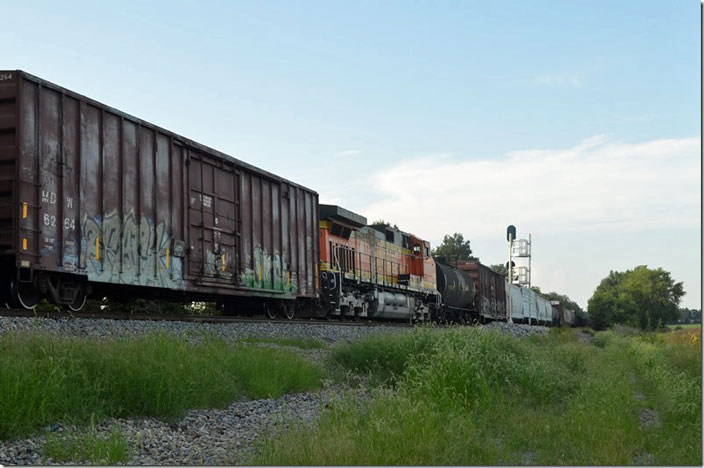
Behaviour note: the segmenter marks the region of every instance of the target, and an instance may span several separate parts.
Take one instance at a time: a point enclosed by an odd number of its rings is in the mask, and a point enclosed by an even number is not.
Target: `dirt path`
[[[581,342],[585,344],[591,344],[592,338],[593,340],[593,335],[584,331],[583,329],[580,329],[576,334],[577,339]]]
[[[639,419],[642,427],[646,430],[653,428],[657,428],[661,427],[662,423],[660,415],[657,410],[651,409],[644,406],[640,409],[639,415]],[[651,465],[655,464],[654,456],[650,453],[642,453],[635,456],[633,460],[633,465]],[[637,390],[636,389],[633,396],[635,400],[645,405],[646,398],[644,394]],[[635,386],[637,383],[637,379],[635,375],[631,375],[630,380],[631,384]]]

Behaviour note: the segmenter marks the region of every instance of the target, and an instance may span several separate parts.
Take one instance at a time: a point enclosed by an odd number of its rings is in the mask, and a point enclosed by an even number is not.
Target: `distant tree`
[[[489,268],[493,270],[495,272],[505,277],[508,277],[508,270],[505,264],[493,264],[495,265],[490,265]]]
[[[531,289],[538,294],[547,299],[551,301],[558,301],[567,309],[573,310],[576,313],[580,314],[584,314],[584,310],[575,302],[570,299],[567,295],[560,294],[556,292],[542,292],[538,286],[532,286]]]
[[[691,323],[690,310],[686,308],[681,308],[679,309],[678,318],[676,322],[676,323],[685,324]]]
[[[701,323],[701,311],[696,309],[680,308],[678,312],[678,317],[676,323],[684,324],[693,323]]]
[[[681,282],[676,283],[671,277],[670,273],[661,268],[651,269],[643,265],[624,272],[611,271],[607,277],[603,279],[588,302],[588,311],[594,328],[603,329],[614,323],[624,324],[645,329],[652,329],[677,320],[679,316],[679,304],[684,292]]]
[[[479,260],[478,258],[471,255],[472,253],[469,240],[465,241],[463,235],[460,233],[455,233],[452,235],[445,235],[442,243],[433,250],[432,254],[435,256],[443,256],[449,259],[455,260]]]
[[[370,226],[393,226],[389,223],[382,219],[380,219],[371,223]],[[395,229],[399,229],[397,225],[396,224],[392,224]]]

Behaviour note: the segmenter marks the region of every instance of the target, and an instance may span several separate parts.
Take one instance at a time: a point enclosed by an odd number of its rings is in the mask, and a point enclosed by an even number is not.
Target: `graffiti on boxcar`
[[[227,279],[232,279],[232,259],[230,254],[226,250],[222,250],[217,253],[206,249],[206,255],[204,267],[204,273],[209,276]]]
[[[265,249],[260,246],[256,246],[254,250],[254,268],[246,268],[242,275],[241,283],[249,287],[274,290],[292,293],[297,292],[297,287],[295,275],[290,271],[289,266],[285,258],[277,251],[272,255]]]
[[[180,289],[185,289],[182,268],[182,259],[174,256],[169,250],[172,242],[164,222],[154,223],[152,219],[142,215],[140,223],[132,211],[121,218],[114,210],[102,219],[99,215],[92,217],[84,216],[82,224],[80,258],[83,266],[90,280],[96,281]]]

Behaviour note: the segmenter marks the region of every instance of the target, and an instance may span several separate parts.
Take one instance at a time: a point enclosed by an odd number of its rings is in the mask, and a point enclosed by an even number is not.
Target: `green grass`
[[[93,418],[154,416],[168,419],[179,418],[185,410],[193,408],[224,407],[235,399],[272,397],[319,387],[323,371],[304,361],[301,357],[276,349],[239,345],[232,346],[222,340],[206,337],[199,344],[190,344],[179,337],[164,334],[102,342],[90,339],[64,338],[46,334],[4,334],[0,343],[0,439],[28,435],[38,428],[62,420],[77,423],[85,423]]]
[[[699,323],[693,323],[691,324],[670,324],[666,326],[670,329],[678,330],[681,329],[701,329],[703,324]]]
[[[577,341],[574,330],[553,330],[546,336],[523,339],[475,329],[419,330],[409,334],[370,338],[335,348],[334,361],[355,372],[369,374],[374,385],[372,402],[364,403],[345,398],[322,416],[318,427],[312,430],[302,428],[273,434],[258,449],[253,464],[298,465],[356,464],[373,465],[487,465],[508,464],[572,465],[629,465],[650,455],[657,464],[701,464],[701,364],[700,347],[664,341],[656,335],[638,335],[622,329],[594,334],[594,346]],[[659,412],[662,426],[645,428],[638,419],[644,407]],[[645,394],[644,402],[634,398],[635,391]]]
[[[42,450],[42,454],[45,462],[50,458],[53,463],[81,463],[105,465],[125,464],[129,459],[130,453],[127,441],[118,430],[114,430],[106,437],[101,437],[91,433],[52,435],[48,436]]]
[[[326,347],[326,344],[321,340],[313,338],[281,338],[259,337],[247,337],[240,340],[242,342],[256,344],[256,343],[275,344],[282,346],[287,346],[296,347],[304,350],[317,349],[322,349]]]

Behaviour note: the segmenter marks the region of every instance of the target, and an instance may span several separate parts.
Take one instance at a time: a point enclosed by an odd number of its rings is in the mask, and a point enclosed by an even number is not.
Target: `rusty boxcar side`
[[[318,294],[318,193],[135,117],[21,71],[0,71],[0,257],[4,295],[11,295],[19,290],[29,302],[44,294],[59,303],[75,305],[89,287],[107,293],[131,287],[141,288],[141,294],[149,295],[151,291],[168,296],[226,300],[236,297],[263,297],[273,299],[315,298]]]
[[[505,282],[504,277],[477,261],[465,261],[461,260],[456,263],[458,269],[466,272],[474,281],[475,289],[475,309],[479,317],[492,320],[503,320],[507,318],[506,313],[506,299]]]

